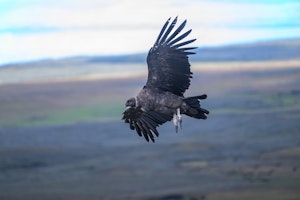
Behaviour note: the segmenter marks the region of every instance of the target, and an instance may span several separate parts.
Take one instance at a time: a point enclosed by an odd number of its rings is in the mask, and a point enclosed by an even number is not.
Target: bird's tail
[[[191,117],[199,119],[206,119],[208,114],[209,114],[209,111],[203,108],[201,108],[200,101],[207,98],[207,96],[205,93],[204,95],[196,96],[185,98],[183,99],[184,101],[189,107],[187,110],[183,111],[183,114],[185,114]]]

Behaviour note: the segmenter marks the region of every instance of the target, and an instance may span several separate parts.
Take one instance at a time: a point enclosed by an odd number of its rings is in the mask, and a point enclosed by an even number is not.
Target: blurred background
[[[17,1],[0,0],[0,199],[196,199],[277,199],[283,200],[300,198],[300,88],[300,2],[296,0],[248,0],[236,0],[136,1],[132,0],[64,1],[23,0]],[[194,73],[187,96],[207,93],[208,99],[201,102],[202,106],[211,112],[207,120],[201,121],[185,117],[182,130],[176,135],[172,122],[159,127],[160,135],[155,144],[148,143],[129,128],[121,119],[125,101],[136,94],[146,82],[147,74],[146,56],[166,20],[177,16],[179,24],[187,19],[186,30],[194,29],[187,39],[197,38],[192,46],[197,46],[196,55],[190,56],[191,69]]]

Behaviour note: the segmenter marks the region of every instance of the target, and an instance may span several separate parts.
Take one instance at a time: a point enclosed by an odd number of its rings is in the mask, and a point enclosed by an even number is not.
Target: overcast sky
[[[56,58],[77,55],[123,54],[148,51],[155,40],[164,22],[170,17],[178,16],[180,22],[187,18],[187,29],[194,29],[189,38],[197,38],[196,46],[208,46],[248,42],[273,39],[300,37],[300,0],[294,0],[179,0],[150,0],[146,1],[130,0],[0,0],[0,64],[47,58]]]

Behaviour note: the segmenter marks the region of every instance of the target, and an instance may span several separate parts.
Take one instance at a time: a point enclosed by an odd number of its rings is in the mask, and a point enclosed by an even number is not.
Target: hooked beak
[[[126,107],[124,112],[133,107],[129,106],[126,106],[125,104]]]

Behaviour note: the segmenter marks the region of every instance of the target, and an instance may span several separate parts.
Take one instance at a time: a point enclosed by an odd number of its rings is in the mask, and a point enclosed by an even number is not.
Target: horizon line
[[[28,63],[32,63],[44,61],[49,61],[62,60],[75,58],[86,57],[114,57],[135,55],[142,54],[147,54],[148,50],[144,51],[140,51],[125,53],[119,53],[113,54],[115,53],[105,54],[100,54],[102,53],[96,54],[76,54],[54,57],[56,56],[50,57],[52,56],[46,57],[37,58],[29,59],[25,59],[17,61],[7,62],[0,63],[0,68],[5,67],[11,65],[15,65]],[[205,45],[196,47],[197,49],[212,48],[217,48],[228,47],[237,46],[250,45],[258,43],[278,42],[282,41],[295,40],[300,40],[300,36],[298,37],[274,38],[249,40],[233,42],[228,42],[228,43]]]

